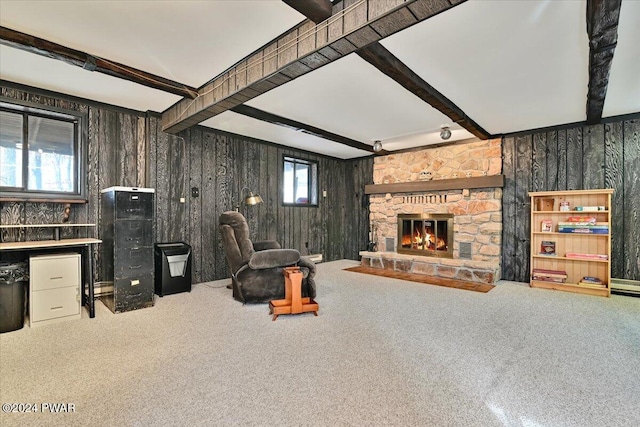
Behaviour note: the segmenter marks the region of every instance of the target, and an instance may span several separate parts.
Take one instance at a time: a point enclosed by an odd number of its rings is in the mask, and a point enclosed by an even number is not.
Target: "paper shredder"
[[[155,293],[161,297],[165,295],[183,292],[190,292],[192,283],[191,276],[191,247],[183,242],[176,242],[174,243],[157,243],[154,245],[155,261]]]

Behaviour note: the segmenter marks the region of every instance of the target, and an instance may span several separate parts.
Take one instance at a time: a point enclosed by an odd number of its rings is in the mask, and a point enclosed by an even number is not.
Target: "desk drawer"
[[[80,283],[81,265],[81,259],[80,254],[66,254],[62,255],[40,256],[30,258],[30,274],[31,290],[36,291],[73,286],[78,287]]]
[[[79,288],[77,287],[69,287],[31,292],[31,322],[35,322],[80,314],[80,299]]]

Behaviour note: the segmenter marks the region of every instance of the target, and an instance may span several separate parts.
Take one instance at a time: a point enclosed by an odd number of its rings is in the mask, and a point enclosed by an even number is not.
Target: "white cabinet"
[[[34,326],[61,320],[81,318],[81,294],[80,290],[81,278],[81,254],[58,254],[56,255],[36,256],[30,257],[30,325]]]

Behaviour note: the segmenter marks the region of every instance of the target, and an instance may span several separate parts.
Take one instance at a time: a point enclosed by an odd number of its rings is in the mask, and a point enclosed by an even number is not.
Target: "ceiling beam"
[[[350,138],[340,135],[306,124],[270,113],[247,105],[239,105],[232,108],[231,111],[249,117],[298,131],[321,138],[332,141],[358,149],[374,153],[380,155],[389,154],[386,150],[375,152],[372,146]]]
[[[192,99],[197,96],[197,89],[188,86],[147,72],[80,51],[52,42],[4,27],[0,26],[0,44],[50,58],[62,61],[68,64],[80,67],[90,71],[95,71],[106,74],[159,90]]]
[[[317,25],[310,20],[306,20],[243,59],[199,89],[199,95],[195,100],[183,99],[165,111],[162,116],[162,128],[164,132],[177,133],[245,102],[278,86],[349,54],[363,47],[429,18],[463,2],[459,0],[354,0],[335,3],[331,17]]]
[[[617,31],[620,13],[621,0],[587,0],[587,9],[586,16],[587,32],[589,39],[589,79],[586,109],[588,125],[597,123],[601,121],[609,80],[610,70],[617,42]]]
[[[376,42],[357,51],[358,55],[413,94],[427,103],[448,117],[453,121],[480,139],[489,139],[492,135],[470,118],[454,103],[430,85],[396,57],[380,43]]]
[[[332,14],[333,5],[330,0],[283,0],[284,3],[296,10],[312,21],[317,24],[329,18]]]

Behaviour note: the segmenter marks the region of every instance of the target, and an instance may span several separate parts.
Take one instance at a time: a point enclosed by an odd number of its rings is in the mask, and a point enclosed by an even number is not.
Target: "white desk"
[[[103,241],[93,238],[77,238],[75,239],[47,240],[43,241],[7,242],[0,243],[0,252],[7,251],[29,251],[47,249],[70,248],[80,248],[84,265],[83,271],[84,275],[84,280],[82,280],[82,297],[83,305],[88,305],[89,314],[90,318],[95,317],[94,285],[92,267],[92,246]],[[88,298],[85,294],[85,284],[88,284]]]

